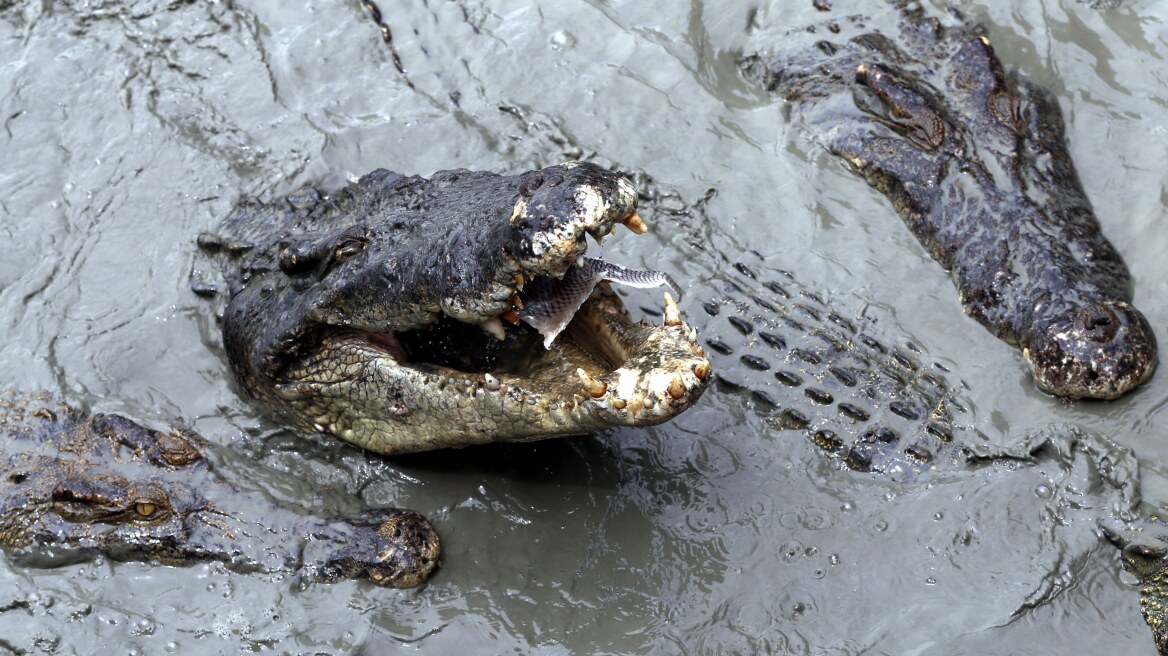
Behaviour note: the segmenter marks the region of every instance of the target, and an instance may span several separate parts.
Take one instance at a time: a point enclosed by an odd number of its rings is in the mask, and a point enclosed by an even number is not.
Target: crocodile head
[[[1160,654],[1168,654],[1168,543],[1163,525],[1154,525],[1159,531],[1155,534],[1146,532],[1143,527],[1132,529],[1105,520],[1100,522],[1100,528],[1104,537],[1121,551],[1121,558],[1124,569],[1138,580],[1141,611],[1153,634],[1154,642]]]
[[[320,564],[314,567],[314,581],[326,583],[349,579],[366,578],[379,585],[400,588],[415,587],[425,582],[440,560],[440,546],[439,537],[430,524],[422,515],[410,510],[396,510],[385,516],[382,509],[363,520],[347,521],[338,526],[334,549],[322,556]]]
[[[200,239],[203,247],[228,253],[225,269],[232,295],[224,314],[224,346],[244,389],[279,408],[303,430],[331,434],[373,451],[390,454],[497,441],[519,441],[586,433],[613,426],[642,426],[664,422],[689,407],[704,390],[710,363],[668,294],[659,326],[633,321],[606,280],[670,282],[663,273],[629,270],[585,257],[588,235],[598,242],[622,223],[637,234],[646,230],[635,210],[637,195],[623,175],[589,163],[573,162],[512,176],[462,170],[440,172],[428,179],[376,171],[328,197],[308,189],[276,204],[241,203],[223,224],[220,237]]]
[[[231,569],[245,572],[302,569],[302,581],[330,582],[361,577],[381,586],[406,587],[420,585],[439,564],[440,547],[437,533],[425,518],[413,511],[388,508],[367,509],[361,518],[317,517],[274,503],[264,494],[235,489],[218,476],[204,457],[213,446],[186,430],[155,431],[119,415],[96,414],[90,417],[43,394],[14,393],[0,390],[0,448],[6,457],[5,475],[0,478],[0,545],[17,563],[27,566],[57,566],[88,560],[100,555],[119,561],[151,561],[176,566],[218,560]]]
[[[1039,388],[1060,397],[1114,399],[1145,381],[1157,367],[1156,342],[1148,322],[1132,305],[1132,277],[1119,252],[1105,235],[1075,170],[1058,101],[1051,92],[1005,69],[983,29],[954,13],[937,17],[922,3],[898,2],[887,8],[898,17],[899,29],[871,32],[876,17],[832,17],[827,29],[791,30],[773,58],[747,57],[740,62],[747,76],[761,77],[767,88],[782,95],[813,137],[886,197],[931,256],[954,275],[966,313],[1003,340],[1022,349]]]

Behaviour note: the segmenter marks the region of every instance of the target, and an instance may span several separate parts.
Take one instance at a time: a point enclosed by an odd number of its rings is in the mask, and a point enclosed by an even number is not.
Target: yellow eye
[[[135,509],[138,514],[143,517],[149,517],[155,513],[157,509],[157,505],[150,502],[140,502],[136,504]]]

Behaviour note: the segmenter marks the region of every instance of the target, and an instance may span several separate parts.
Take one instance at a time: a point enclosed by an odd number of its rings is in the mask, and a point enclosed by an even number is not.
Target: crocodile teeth
[[[494,317],[480,324],[483,330],[500,341],[504,341],[506,337],[502,323],[498,317]]]
[[[686,389],[684,383],[680,377],[675,375],[672,380],[667,389],[668,394],[675,399],[680,399],[685,393]]]
[[[521,299],[518,294],[513,294],[510,299],[510,301],[515,308],[519,309],[523,309],[524,305]]]
[[[518,290],[523,291],[526,282],[524,276],[520,273],[514,273],[514,281]]]
[[[586,391],[594,398],[601,398],[607,391],[607,385],[602,381],[597,380],[590,375],[582,368],[577,368],[577,374],[583,384]]]
[[[636,234],[644,234],[648,230],[647,226],[635,211],[634,211],[623,221],[624,225],[630,230]]]
[[[520,321],[518,316],[513,309],[509,309],[500,315],[500,316],[507,321],[513,325],[519,325]]]
[[[677,326],[682,325],[682,320],[679,308],[671,295],[667,291],[664,295],[665,303],[664,326]]]
[[[710,365],[706,362],[702,362],[694,365],[693,370],[695,375],[700,380],[705,380],[710,372]]]

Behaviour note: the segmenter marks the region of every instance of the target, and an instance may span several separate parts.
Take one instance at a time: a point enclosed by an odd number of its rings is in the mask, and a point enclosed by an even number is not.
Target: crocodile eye
[[[135,506],[135,510],[140,517],[149,517],[155,514],[157,510],[157,504],[150,502],[138,502]]]
[[[367,247],[367,241],[354,238],[345,238],[336,245],[334,256],[337,261],[342,261],[348,259],[361,252]]]

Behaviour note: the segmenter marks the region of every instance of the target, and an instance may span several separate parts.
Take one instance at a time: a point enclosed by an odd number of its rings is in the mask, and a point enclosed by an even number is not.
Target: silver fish
[[[529,281],[522,295],[523,308],[517,310],[518,317],[544,335],[544,348],[549,348],[556,338],[569,323],[577,311],[601,281],[609,281],[640,288],[668,286],[680,301],[682,293],[680,287],[668,274],[658,271],[628,268],[593,258],[581,258],[577,265],[570,267],[561,280],[544,276]]]

